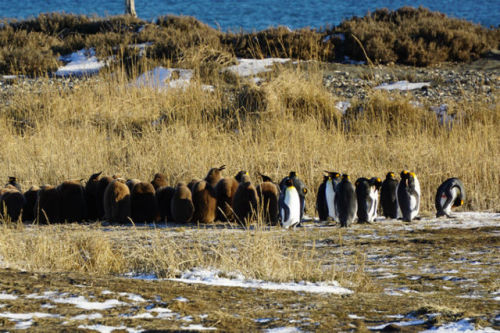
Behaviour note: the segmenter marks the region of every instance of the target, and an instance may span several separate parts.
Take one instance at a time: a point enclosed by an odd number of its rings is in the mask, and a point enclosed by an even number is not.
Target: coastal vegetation
[[[469,61],[477,59],[490,50],[499,48],[500,28],[488,28],[423,8],[404,7],[394,11],[378,10],[361,18],[353,17],[334,27],[291,30],[285,27],[273,27],[259,32],[225,32],[214,29],[192,17],[176,16],[161,17],[153,23],[129,16],[99,17],[54,13],[42,14],[37,17],[21,21],[5,21],[0,30],[0,73],[38,75],[54,71],[61,62],[58,57],[84,48],[94,48],[101,59],[108,59],[111,55],[115,66],[126,66],[129,70],[137,64],[151,66],[155,64],[168,64],[178,67],[192,67],[201,64],[206,75],[240,57],[262,58],[269,57],[284,57],[303,60],[342,61],[346,58],[377,63],[396,63],[420,66],[426,66],[446,61]],[[130,46],[146,43],[145,52]]]

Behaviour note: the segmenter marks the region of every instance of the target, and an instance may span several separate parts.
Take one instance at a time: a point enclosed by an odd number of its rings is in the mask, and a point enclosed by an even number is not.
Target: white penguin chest
[[[334,203],[335,199],[335,192],[332,180],[328,180],[326,184],[325,193],[326,200],[328,209],[328,213],[329,217],[334,218],[335,220],[336,216]]]
[[[284,200],[284,204],[288,207],[289,211],[288,219],[285,221],[283,221],[283,224],[286,228],[292,226],[300,222],[300,198],[298,193],[295,187],[287,187]],[[281,216],[285,216],[284,212]]]

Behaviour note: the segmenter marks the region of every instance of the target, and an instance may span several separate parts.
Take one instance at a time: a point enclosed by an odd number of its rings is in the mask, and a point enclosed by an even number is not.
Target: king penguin
[[[319,186],[317,194],[316,207],[319,217],[320,221],[325,221],[329,218],[338,221],[338,218],[334,202],[335,200],[336,188],[340,181],[341,176],[338,172],[334,172],[324,171],[327,175],[324,175],[323,183]]]
[[[410,222],[417,216],[419,212],[421,191],[420,190],[420,185],[415,173],[404,170],[401,173],[401,180],[398,185],[397,190],[397,196],[398,206],[402,216],[403,221]]]
[[[356,194],[358,207],[357,211],[358,221],[360,223],[370,223],[374,221],[377,216],[378,200],[379,202],[378,196],[379,190],[382,183],[381,178],[374,177],[370,179],[364,178],[359,178],[356,182]]]
[[[397,192],[396,192],[398,184],[399,183],[395,176],[394,172],[388,172],[385,179],[382,184],[380,192],[380,204],[381,202],[383,216],[386,218],[392,218],[394,219],[398,217]]]
[[[279,209],[282,227],[288,229],[288,228],[297,226],[301,221],[301,201],[299,193],[293,183],[293,179],[289,177],[284,181],[279,200]]]
[[[356,215],[357,211],[357,200],[354,185],[350,182],[348,174],[343,174],[342,179],[338,185],[337,190],[335,196],[335,208],[337,212],[339,221],[342,227],[348,227],[353,221]]]
[[[303,181],[299,178],[298,178],[296,173],[295,171],[291,171],[288,176],[282,179],[279,186],[282,193],[286,188],[285,182],[286,183],[288,179],[291,179],[293,185],[296,189],[299,195],[300,203],[300,219],[301,221],[303,216],[306,211],[305,200],[305,195],[307,194],[308,190],[306,186]]]
[[[440,185],[437,191],[435,199],[435,205],[437,212],[436,217],[446,216],[451,218],[451,207],[457,207],[463,205],[465,198],[465,189],[463,183],[457,178],[449,178],[444,182]]]

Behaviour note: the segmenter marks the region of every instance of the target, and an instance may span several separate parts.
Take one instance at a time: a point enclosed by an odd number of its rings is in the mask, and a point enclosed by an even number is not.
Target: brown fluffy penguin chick
[[[35,215],[34,211],[37,199],[38,193],[38,191],[41,189],[37,186],[32,186],[24,193],[25,203],[24,208],[23,206],[22,219],[24,221],[34,221],[35,217]]]
[[[234,177],[224,177],[216,184],[215,189],[217,204],[217,213],[216,213],[218,221],[234,221],[234,215],[232,207],[233,198],[235,194],[242,176],[246,174],[246,171],[241,171]]]
[[[97,183],[96,196],[96,211],[97,219],[101,219],[103,218],[105,213],[104,208],[104,196],[106,189],[108,186],[113,180],[113,178],[109,176],[102,176]]]
[[[256,189],[253,184],[252,184],[248,175],[244,175],[241,180],[233,199],[233,209],[236,216],[239,222],[244,225],[248,225],[247,224],[252,215],[256,216],[258,208],[258,197]]]
[[[8,217],[12,221],[17,221],[20,216],[25,203],[25,199],[23,195],[18,188],[13,185],[8,184],[6,187],[0,190],[0,215],[4,218]]]
[[[215,189],[206,181],[200,181],[193,186],[192,198],[193,202],[194,208],[193,222],[208,223],[214,222],[216,215],[216,204]]]
[[[59,192],[61,202],[60,203],[60,217],[61,221],[74,222],[81,222],[86,216],[86,210],[87,210],[84,191],[84,187],[82,186],[80,181],[76,180],[68,180],[70,181],[65,181],[58,186],[57,189]]]
[[[156,193],[154,188],[152,184],[147,182],[138,182],[133,188],[131,195],[131,210],[132,218],[133,222],[152,222],[156,221],[158,207],[156,197]]]
[[[163,187],[168,186],[168,183],[165,175],[161,173],[156,173],[154,176],[152,181],[151,182],[155,190],[155,191],[159,188]]]
[[[37,220],[39,224],[56,223],[60,222],[60,196],[59,192],[55,186],[49,185],[43,185],[38,192],[37,199],[34,210],[35,214],[35,220]]]
[[[201,179],[197,178],[193,178],[187,185],[191,192],[193,192],[193,191],[195,184],[201,181]]]
[[[129,179],[126,181],[126,185],[128,186],[131,193],[133,192],[133,189],[136,184],[141,183],[141,180],[137,179]]]
[[[279,218],[279,210],[278,206],[279,196],[279,186],[273,182],[268,176],[261,175],[263,182],[257,186],[257,191],[260,201],[262,205],[263,217],[264,222],[273,225],[277,225]]]
[[[118,178],[111,181],[105,190],[103,204],[104,202],[104,213],[105,219],[111,222],[120,223],[124,223],[128,222],[131,215],[131,208],[130,191],[123,178]]]
[[[100,176],[103,172],[99,172],[91,175],[85,185],[84,194],[85,192],[85,199],[87,206],[87,214],[86,218],[90,220],[96,220],[102,217],[97,214],[97,195],[98,189],[97,191]]]
[[[163,222],[168,222],[173,221],[173,217],[171,211],[171,201],[175,191],[175,188],[170,186],[159,187],[156,192],[156,196],[158,207],[158,219]]]
[[[185,182],[179,182],[175,188],[175,191],[171,201],[171,208],[172,212],[173,220],[178,223],[186,223],[190,222],[193,216],[194,210],[194,206],[192,200],[192,194]]]
[[[222,179],[222,172],[225,168],[225,165],[223,165],[218,168],[211,168],[207,174],[207,175],[204,180],[209,183],[212,187],[215,187],[218,182]]]

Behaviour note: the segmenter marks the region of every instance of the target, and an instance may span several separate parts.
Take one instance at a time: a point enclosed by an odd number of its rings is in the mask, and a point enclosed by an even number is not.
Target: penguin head
[[[401,179],[405,179],[408,178],[409,173],[410,172],[406,170],[402,170],[400,175]]]
[[[248,175],[248,172],[243,170],[241,171],[240,171],[235,175],[235,179],[240,183],[242,182],[242,178],[244,175]]]
[[[287,188],[289,188],[294,187],[293,180],[292,178],[288,177],[287,177],[284,183]]]
[[[380,188],[382,184],[382,180],[378,177],[372,177],[370,180],[370,185],[375,187],[377,190],[380,189]]]
[[[349,181],[350,179],[349,175],[347,174],[342,174],[342,181]]]
[[[9,176],[9,183],[15,183],[17,180],[17,178],[13,176]]]
[[[211,168],[205,178],[206,181],[212,184],[215,183],[222,178],[222,170],[224,170],[226,166],[224,165],[223,165],[218,168]]]
[[[463,205],[464,203],[464,201],[460,198],[458,198],[454,201],[453,206],[454,207],[458,207]]]
[[[265,182],[272,182],[272,179],[269,177],[260,173],[259,174],[261,177],[264,183]]]
[[[387,179],[395,179],[395,175],[394,172],[391,171],[387,173],[386,178]]]
[[[290,172],[288,177],[291,178],[295,178],[297,175],[295,171],[292,171]]]

